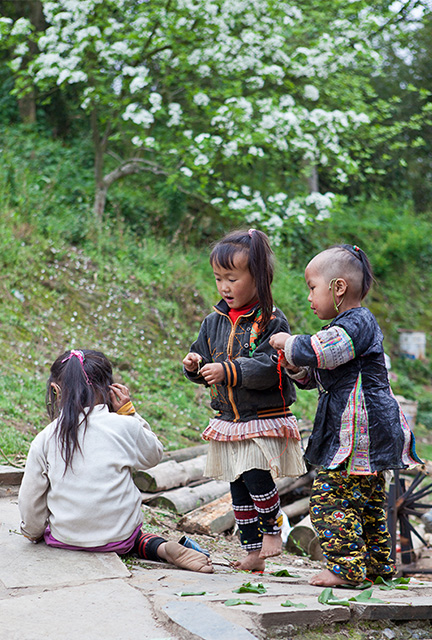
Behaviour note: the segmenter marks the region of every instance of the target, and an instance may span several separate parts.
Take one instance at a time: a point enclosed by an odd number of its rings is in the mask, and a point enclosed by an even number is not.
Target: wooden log
[[[276,485],[278,489],[279,495],[284,495],[290,492],[308,485],[312,485],[312,483],[316,475],[316,471],[311,471],[303,475],[298,478],[286,478],[276,479]]]
[[[290,553],[303,556],[308,556],[313,560],[325,560],[315,531],[312,526],[309,515],[292,528],[288,536],[286,546],[286,550]]]
[[[134,482],[139,489],[144,492],[156,492],[168,490],[173,488],[185,486],[191,482],[198,480],[204,480],[204,473],[206,454],[198,457],[186,460],[180,463],[174,460],[163,462],[152,468],[144,471],[134,470]]]
[[[208,535],[223,533],[234,526],[235,522],[234,514],[232,508],[232,499],[230,493],[226,493],[221,497],[184,515],[178,523],[176,527],[184,532]]]
[[[164,451],[164,453],[161,462],[164,462],[168,460],[174,460],[177,462],[182,462],[202,455],[206,455],[209,447],[207,443],[194,446],[188,447],[171,451]]]
[[[310,498],[307,496],[296,501],[281,508],[290,519],[307,513],[309,509],[309,504]]]
[[[179,514],[184,514],[212,501],[220,497],[229,491],[229,482],[211,481],[194,487],[183,487],[163,493],[148,502],[152,506],[158,506],[170,509]]]

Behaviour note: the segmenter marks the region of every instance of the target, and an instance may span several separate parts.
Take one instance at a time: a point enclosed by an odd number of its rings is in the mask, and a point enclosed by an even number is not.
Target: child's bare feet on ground
[[[259,557],[264,559],[269,557],[273,557],[281,554],[282,548],[282,542],[281,533],[275,535],[265,534],[263,536],[263,541],[262,548],[259,554]]]
[[[260,557],[260,550],[256,550],[254,551],[250,551],[247,556],[243,559],[232,563],[233,567],[239,570],[250,571],[264,571],[265,567],[265,560]]]
[[[328,587],[337,586],[347,584],[353,584],[346,580],[342,577],[337,575],[331,571],[326,569],[321,572],[309,580],[309,584],[317,586],[321,586]]]
[[[162,559],[180,568],[192,571],[207,573],[212,573],[214,570],[210,559],[203,553],[185,547],[176,542],[170,541],[171,542],[162,543],[158,548],[157,553]]]

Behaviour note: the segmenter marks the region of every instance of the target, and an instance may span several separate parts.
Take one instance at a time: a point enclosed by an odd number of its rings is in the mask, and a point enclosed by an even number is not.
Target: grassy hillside
[[[139,409],[169,449],[178,448],[198,441],[210,414],[207,390],[187,382],[182,376],[181,361],[197,332],[200,322],[218,299],[208,261],[208,243],[199,249],[158,237],[154,231],[138,237],[124,222],[120,215],[108,217],[102,233],[90,240],[83,235],[90,218],[85,180],[69,171],[81,166],[71,150],[51,141],[46,145],[21,133],[19,145],[8,130],[0,157],[0,264],[1,268],[0,343],[0,446],[4,457],[26,452],[31,439],[47,422],[44,400],[45,386],[50,364],[66,348],[94,348],[104,351],[114,364],[117,380],[128,384]],[[365,247],[374,263],[379,282],[367,302],[377,316],[386,336],[386,349],[393,361],[395,392],[420,401],[420,422],[432,430],[431,365],[398,359],[398,329],[407,328],[429,331],[432,324],[431,248],[428,233],[429,221],[381,204],[374,209],[372,204],[359,218],[359,211],[338,210],[333,220],[292,240],[291,245],[277,248],[277,268],[274,289],[276,303],[285,311],[294,332],[315,331],[321,326],[309,309],[302,265],[318,250],[335,242],[348,240]],[[317,399],[314,392],[302,392],[295,407],[296,415],[311,420]],[[75,199],[70,195],[70,182],[77,180]]]

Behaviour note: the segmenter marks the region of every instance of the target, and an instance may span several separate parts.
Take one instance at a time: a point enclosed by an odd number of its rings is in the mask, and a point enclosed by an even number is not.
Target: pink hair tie
[[[81,365],[82,370],[86,379],[88,385],[92,384],[89,379],[87,374],[84,368],[84,364],[85,358],[84,354],[82,350],[71,350],[69,356],[62,360],[62,364],[63,363],[69,360],[74,356],[77,357]]]
[[[253,233],[253,232],[257,230],[256,229],[252,228],[250,229],[249,229],[248,233],[251,238]]]

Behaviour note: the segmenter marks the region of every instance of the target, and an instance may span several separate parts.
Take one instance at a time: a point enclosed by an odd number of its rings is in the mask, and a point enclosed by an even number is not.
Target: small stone
[[[387,628],[383,630],[383,637],[387,639],[388,640],[394,640],[395,636],[396,638],[396,633],[391,629],[389,628]]]

